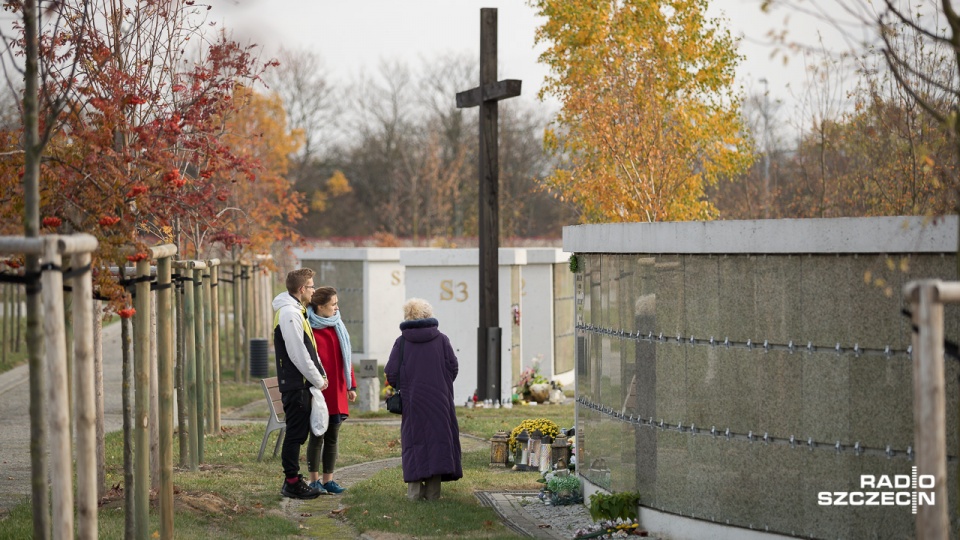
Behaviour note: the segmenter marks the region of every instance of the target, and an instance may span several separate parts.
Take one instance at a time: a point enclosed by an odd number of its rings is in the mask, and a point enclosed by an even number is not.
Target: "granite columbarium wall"
[[[640,491],[643,525],[674,538],[711,537],[741,538],[759,531],[812,538],[912,538],[914,527],[910,506],[821,506],[819,493],[861,491],[861,475],[911,475],[914,442],[910,323],[903,314],[902,285],[919,278],[957,279],[957,217],[931,222],[922,218],[878,218],[587,225],[564,228],[563,249],[576,254],[576,374],[578,469],[590,490]],[[948,497],[952,530],[957,531],[958,361],[946,358],[947,405]],[[960,341],[960,306],[945,306],[946,339]]]

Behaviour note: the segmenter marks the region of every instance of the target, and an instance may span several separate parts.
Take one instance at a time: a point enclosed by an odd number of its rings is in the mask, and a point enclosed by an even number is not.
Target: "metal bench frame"
[[[267,422],[266,431],[262,441],[257,461],[261,461],[270,435],[273,431],[280,430],[273,454],[276,457],[285,434],[285,420],[282,420],[278,417],[283,414],[283,407],[279,390],[277,377],[263,378],[260,381],[269,409],[269,416]]]

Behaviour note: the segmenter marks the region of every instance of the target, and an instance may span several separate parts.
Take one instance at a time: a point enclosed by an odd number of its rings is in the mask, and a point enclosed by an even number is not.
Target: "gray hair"
[[[404,320],[407,321],[412,320],[429,318],[433,316],[433,308],[427,301],[419,298],[410,298],[403,305]]]

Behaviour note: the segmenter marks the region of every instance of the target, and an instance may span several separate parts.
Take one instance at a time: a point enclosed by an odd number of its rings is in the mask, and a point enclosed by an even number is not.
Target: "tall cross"
[[[498,315],[499,182],[498,139],[498,101],[520,95],[521,81],[512,79],[497,81],[497,8],[481,8],[480,56],[480,83],[478,87],[456,94],[457,108],[480,107],[479,134],[480,145],[479,154],[479,316],[477,359],[478,399],[499,399],[501,395],[500,383],[501,365],[500,345],[501,337]]]

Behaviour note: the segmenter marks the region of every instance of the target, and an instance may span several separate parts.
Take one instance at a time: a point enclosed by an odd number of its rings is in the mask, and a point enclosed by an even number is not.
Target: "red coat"
[[[350,367],[350,386],[347,386],[344,374],[343,356],[335,327],[313,328],[315,338],[320,361],[328,378],[328,388],[322,391],[330,415],[337,414],[349,414],[347,393],[350,387],[356,387],[352,363]]]

